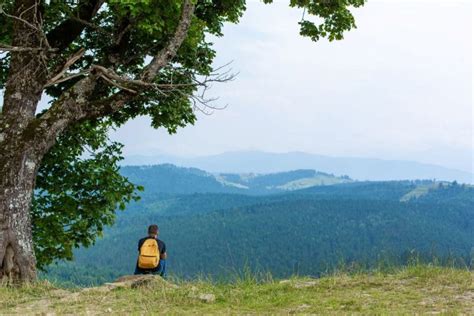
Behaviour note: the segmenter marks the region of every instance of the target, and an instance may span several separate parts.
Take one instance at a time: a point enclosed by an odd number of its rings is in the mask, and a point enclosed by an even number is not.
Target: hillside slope
[[[255,278],[247,274],[234,283],[224,283],[214,284],[204,281],[180,282],[173,284],[163,281],[159,277],[147,278],[131,283],[126,282],[97,288],[69,290],[59,289],[47,283],[21,288],[0,288],[0,314],[14,314],[23,315],[40,314],[44,315],[51,314],[89,315],[104,314],[212,314],[216,315],[233,314],[269,314],[273,315],[302,314],[413,314],[459,314],[470,315],[474,314],[474,273],[463,270],[415,265],[386,274],[374,272],[369,274],[348,274],[342,273],[317,279],[299,278],[277,281],[270,278],[265,281],[257,282]]]

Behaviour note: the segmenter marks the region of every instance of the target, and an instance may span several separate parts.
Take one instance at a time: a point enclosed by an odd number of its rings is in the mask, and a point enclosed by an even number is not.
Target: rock
[[[312,306],[307,304],[303,304],[299,306],[296,308],[296,311],[302,311],[311,307]]]
[[[51,295],[59,297],[62,297],[70,295],[70,292],[63,289],[56,289],[51,291]]]
[[[215,302],[215,295],[213,294],[200,294],[197,298],[203,302],[207,303],[211,303]]]
[[[302,281],[294,284],[294,287],[299,289],[301,288],[305,288],[314,286],[318,283],[315,281]]]
[[[107,292],[113,290],[117,288],[133,288],[131,289],[140,288],[153,288],[157,287],[178,288],[178,286],[169,282],[165,280],[161,277],[157,275],[127,275],[119,278],[115,281],[110,283],[106,283],[102,286],[87,288],[83,289],[81,292],[87,292],[92,291]]]
[[[312,306],[307,304],[303,304],[295,308],[289,310],[288,313],[289,314],[297,314],[304,313],[305,310],[311,307]]]
[[[107,285],[111,285],[117,287],[143,288],[155,287],[159,285],[171,288],[178,288],[178,286],[167,281],[158,275],[153,275],[150,274],[146,275],[129,275],[120,277],[116,281],[112,283],[108,283]]]
[[[135,281],[132,282],[130,286],[132,289],[135,288],[150,288],[154,284],[156,280],[149,278],[142,278],[144,279],[139,279]]]
[[[128,275],[122,276],[115,280],[114,283],[131,282],[141,279],[146,278],[155,277],[155,275],[149,274],[143,275],[139,274],[141,275]]]
[[[289,284],[298,289],[303,288],[311,287],[317,285],[317,281],[297,281],[287,280],[283,280],[278,283],[280,284]]]

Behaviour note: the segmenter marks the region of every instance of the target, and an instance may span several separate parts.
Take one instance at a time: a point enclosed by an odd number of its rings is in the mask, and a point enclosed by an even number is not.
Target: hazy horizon
[[[295,150],[293,151],[268,151],[256,149],[243,149],[241,150],[232,150],[212,153],[204,154],[174,154],[169,152],[163,151],[158,151],[138,153],[125,153],[124,157],[161,157],[159,156],[168,157],[172,157],[184,159],[206,158],[207,157],[226,155],[233,154],[257,153],[268,154],[280,155],[291,154],[299,154],[319,156],[331,158],[343,158],[364,159],[368,159],[388,161],[404,161],[443,167],[448,169],[464,171],[468,172],[472,172],[472,170],[465,170],[448,167],[441,164],[422,162],[422,161],[406,159],[392,159],[369,156],[360,156],[352,155],[344,156],[315,153],[308,152]]]
[[[127,155],[120,165],[125,166],[148,166],[170,164],[180,167],[200,169],[215,174],[227,173],[248,174],[272,174],[300,170],[313,170],[340,176],[348,176],[355,180],[362,181],[378,181],[436,179],[440,181],[456,181],[462,183],[474,184],[474,173],[444,166],[405,160],[386,160],[377,158],[357,157],[347,157],[316,155],[303,152],[296,152],[276,153],[257,151],[232,151],[215,155],[203,156],[175,156],[163,152],[155,154],[141,155]]]

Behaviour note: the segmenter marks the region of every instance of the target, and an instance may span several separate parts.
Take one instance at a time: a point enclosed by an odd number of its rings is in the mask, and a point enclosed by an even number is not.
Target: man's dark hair
[[[158,226],[155,224],[151,225],[148,228],[148,234],[151,235],[156,235],[158,232]]]

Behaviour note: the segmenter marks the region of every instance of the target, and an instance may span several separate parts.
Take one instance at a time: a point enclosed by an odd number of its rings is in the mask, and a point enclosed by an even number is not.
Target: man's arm
[[[162,244],[160,256],[160,259],[167,259],[166,245],[163,241]]]
[[[140,252],[140,249],[142,245],[142,241],[141,238],[138,242],[138,252]]]

